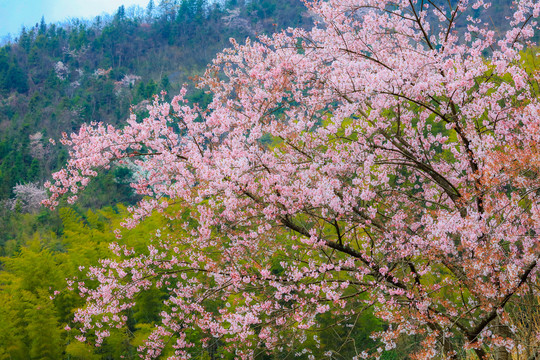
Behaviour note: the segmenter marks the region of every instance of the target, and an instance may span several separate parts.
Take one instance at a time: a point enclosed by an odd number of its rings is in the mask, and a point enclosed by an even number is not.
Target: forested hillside
[[[49,145],[48,138],[58,139],[61,133],[75,131],[83,123],[94,121],[117,124],[128,117],[130,110],[137,112],[144,111],[152,96],[164,91],[174,95],[183,84],[193,84],[192,78],[201,74],[216,52],[230,45],[229,38],[245,39],[291,26],[309,27],[312,21],[300,0],[276,0],[211,2],[206,0],[184,0],[180,1],[150,1],[146,9],[120,7],[114,15],[107,17],[97,17],[92,21],[73,20],[61,26],[42,22],[31,28],[25,29],[13,43],[7,44],[0,49],[0,199],[12,198],[14,185],[32,182],[42,183],[65,158],[66,154]],[[191,100],[205,103],[205,94],[201,91],[192,94]],[[113,196],[110,203],[127,200]]]

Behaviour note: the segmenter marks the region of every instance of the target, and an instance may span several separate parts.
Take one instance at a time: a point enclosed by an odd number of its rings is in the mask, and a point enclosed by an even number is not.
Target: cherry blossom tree
[[[216,338],[238,358],[255,358],[256,348],[269,352],[301,342],[316,329],[320,313],[351,320],[368,308],[389,325],[386,330],[372,335],[381,340],[381,348],[358,353],[358,358],[376,356],[395,347],[399,337],[415,336],[421,343],[410,356],[419,359],[500,356],[531,354],[538,350],[521,342],[508,308],[515,312],[514,300],[537,292],[538,259],[540,252],[539,154],[540,114],[538,74],[523,61],[524,45],[532,46],[540,5],[532,0],[518,1],[508,32],[499,35],[479,18],[468,16],[469,6],[480,12],[490,4],[461,0],[451,3],[408,0],[319,0],[306,4],[319,22],[312,30],[292,29],[242,45],[237,43],[217,56],[199,83],[214,96],[207,110],[187,103],[184,89],[170,104],[156,98],[144,120],[131,115],[124,129],[94,123],[61,140],[73,148],[67,167],[54,175],[46,205],[57,206],[59,196],[67,194],[72,202],[99,169],[128,162],[139,168],[133,187],[144,197],[124,224],[128,229],[156,210],[171,218],[171,226],[149,234],[149,250],[144,254],[113,244],[118,258],[106,260],[88,273],[99,286],[78,285],[88,304],[75,315],[83,333],[94,333],[99,344],[108,334],[107,326],[122,326],[139,293],[154,286],[168,290],[161,320],[140,350],[146,358],[155,358],[171,345],[178,359],[189,357],[194,345],[192,333],[203,334],[203,346]]]
[[[19,206],[22,211],[27,212],[37,212],[41,207],[41,202],[47,198],[47,194],[44,188],[34,183],[28,183],[26,184],[19,184],[14,187],[13,190],[15,197],[11,202],[11,209],[14,210]]]

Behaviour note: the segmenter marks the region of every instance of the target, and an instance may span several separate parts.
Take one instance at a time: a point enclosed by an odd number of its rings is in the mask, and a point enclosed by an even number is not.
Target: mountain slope
[[[62,26],[48,25],[43,22],[30,29],[23,30],[15,42],[0,48],[0,200],[12,196],[12,189],[17,183],[42,182],[64,161],[66,153],[48,144],[47,138],[59,138],[62,132],[73,132],[84,122],[99,121],[116,125],[128,116],[131,107],[136,111],[144,110],[151,96],[163,90],[173,94],[185,83],[191,83],[190,77],[200,75],[215,54],[228,45],[231,37],[242,39],[292,26],[311,26],[311,21],[301,0],[260,0],[248,2],[233,0],[211,4],[206,0],[183,0],[179,1],[163,1],[157,6],[151,0],[144,13],[120,7],[115,15],[107,18],[97,17],[91,22],[76,20]],[[204,102],[205,96],[202,91],[194,91],[191,96],[192,101]],[[115,197],[118,202],[129,199]]]

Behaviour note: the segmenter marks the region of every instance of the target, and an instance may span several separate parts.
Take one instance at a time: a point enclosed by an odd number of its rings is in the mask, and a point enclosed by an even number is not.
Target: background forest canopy
[[[14,196],[13,190],[16,184],[35,183],[42,184],[66,158],[66,152],[49,145],[48,138],[59,139],[62,132],[70,133],[77,130],[81,124],[96,121],[117,125],[129,116],[130,109],[138,113],[144,112],[153,95],[165,91],[174,96],[184,83],[193,83],[190,79],[203,73],[206,66],[218,51],[230,45],[229,38],[245,39],[291,26],[309,27],[312,21],[300,0],[227,1],[215,2],[204,0],[184,0],[180,1],[150,1],[147,8],[137,12],[121,7],[111,17],[97,17],[92,21],[72,20],[63,26],[42,22],[31,28],[24,29],[16,40],[0,48],[0,199],[6,199]],[[191,93],[191,100],[202,103],[209,101],[202,90]],[[129,199],[116,197],[112,192],[109,204]]]
[[[122,239],[117,240],[113,231],[129,216],[126,208],[142,199],[129,185],[136,180],[131,166],[115,167],[100,174],[81,195],[75,206],[62,201],[59,210],[45,211],[37,205],[47,197],[42,184],[68,160],[67,148],[49,143],[48,138],[59,139],[63,133],[77,132],[83,123],[101,122],[122,128],[131,111],[140,119],[148,117],[153,95],[166,91],[162,101],[169,103],[187,82],[186,104],[199,104],[201,113],[214,99],[208,92],[194,87],[192,79],[202,76],[210,60],[236,37],[241,45],[244,39],[293,27],[308,29],[323,16],[309,12],[299,0],[259,0],[247,1],[163,0],[149,3],[147,8],[139,12],[121,7],[111,17],[97,17],[90,22],[77,20],[61,25],[41,23],[22,31],[18,38],[0,48],[0,256],[0,359],[138,359],[137,349],[156,350],[145,340],[149,337],[157,343],[156,327],[163,323],[163,311],[175,313],[177,309],[171,301],[166,277],[152,284],[136,296],[136,305],[125,310],[106,334],[97,332],[87,335],[87,340],[102,344],[98,348],[76,340],[82,325],[73,323],[75,309],[84,308],[86,302],[74,291],[55,292],[65,288],[66,278],[75,279],[67,285],[89,295],[88,288],[99,287],[101,279],[81,279],[89,268],[98,266],[100,259],[125,259],[119,253],[123,246],[134,249],[144,260],[156,255],[152,249],[168,246],[165,239],[190,237],[203,221],[195,211],[173,204],[165,214],[154,213],[134,228],[122,231]],[[316,331],[306,336],[291,312],[290,325],[279,334],[279,347],[269,341],[257,351],[244,353],[258,359],[317,358],[351,359],[363,352],[372,353],[381,347],[382,359],[401,359],[427,349],[433,329],[389,338],[369,336],[400,332],[371,305],[365,311],[337,316],[325,311],[327,298],[314,319]],[[512,319],[512,332],[520,334],[519,344],[525,346],[527,356],[533,356],[540,346],[534,332],[539,331],[536,293],[532,293],[507,306],[506,312]],[[200,344],[186,351],[195,359],[234,358],[234,337],[220,337],[207,328],[193,328],[182,332],[182,344]],[[433,336],[433,341],[448,356],[475,358],[474,345],[482,351],[496,349],[491,354],[501,359],[510,358],[513,349],[504,350],[504,336],[508,336],[505,323],[488,329],[503,328],[503,333],[494,333],[492,342],[498,346],[484,348],[462,334],[445,341]],[[243,310],[250,305],[239,293],[217,298],[208,298],[203,305],[209,316]],[[497,1],[481,16],[493,26],[499,38],[509,26],[506,17],[512,14],[511,0]],[[250,270],[275,279],[288,274],[286,259],[276,256],[270,260],[255,251],[252,257],[263,263]],[[275,227],[275,237],[288,249],[307,249],[281,229],[295,224],[289,222]],[[431,287],[441,278],[449,279],[447,272],[437,267],[438,272],[419,280],[413,297]],[[395,177],[404,176],[403,189],[411,187],[408,197],[413,198],[422,191],[420,181],[401,169]],[[320,228],[322,233],[332,237],[348,221],[341,218]],[[285,141],[267,135],[259,140],[265,149],[279,149]],[[291,291],[275,302],[287,312],[299,295]],[[352,292],[348,287],[342,298],[355,297],[364,305],[371,301],[364,291]],[[251,331],[248,342],[263,335],[263,324],[242,325]],[[522,56],[526,69],[536,69],[536,56],[530,50]],[[460,293],[464,303],[472,304],[468,316],[486,310],[474,308],[474,294]],[[377,267],[377,281],[383,281],[397,266]],[[218,280],[201,277],[192,279],[214,289]],[[345,136],[348,123],[344,122],[343,129],[336,130],[340,139],[349,136],[356,140],[357,132]],[[229,227],[233,238],[245,231],[244,224]],[[174,355],[175,348],[168,343],[160,350],[165,357]],[[459,304],[459,295],[442,289],[443,295]],[[309,214],[297,219],[302,226],[312,226]],[[461,18],[478,15],[483,10],[470,8]],[[493,83],[502,84],[510,81],[507,76],[494,77]],[[446,132],[428,118],[429,130]],[[453,155],[438,148],[432,151],[451,160]],[[333,125],[331,117],[313,126]],[[430,104],[441,107],[445,99],[436,98]],[[339,277],[336,283],[350,283],[350,278]],[[402,110],[420,111],[409,103]],[[460,34],[465,31],[461,21],[456,28]],[[472,346],[470,351],[460,350],[465,343]],[[301,264],[307,260],[300,256],[293,261]],[[225,248],[236,249],[237,243],[231,242]],[[235,320],[231,320],[223,332],[230,330]],[[275,115],[280,117],[285,111],[277,108]],[[500,246],[505,251],[512,247],[506,243]],[[510,193],[512,185],[500,185]],[[482,55],[490,57],[490,50],[486,48]],[[219,255],[206,261],[219,262]],[[111,262],[101,262],[101,266],[111,266]],[[524,210],[531,204],[519,203]],[[519,243],[517,252],[525,251]],[[313,280],[302,278],[306,285]],[[118,248],[109,247],[116,241]],[[284,73],[294,76],[290,69]]]

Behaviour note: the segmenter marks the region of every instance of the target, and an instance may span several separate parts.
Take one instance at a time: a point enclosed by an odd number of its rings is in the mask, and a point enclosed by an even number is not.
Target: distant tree
[[[166,75],[164,76],[163,76],[160,83],[162,90],[167,91],[171,90],[170,89],[170,81],[167,75]]]
[[[46,199],[47,195],[44,188],[32,183],[27,184],[20,184],[15,186],[13,191],[15,195],[15,199],[20,205],[23,211],[28,212],[35,212],[40,209],[42,200]]]
[[[43,35],[46,33],[47,29],[47,27],[44,16],[42,16],[40,21],[38,34]]]
[[[159,14],[158,15],[162,20],[163,21],[170,21],[175,18],[176,13],[178,5],[178,4],[177,0],[160,0],[158,7]]]
[[[150,0],[148,3],[146,10],[147,17],[150,19],[152,19],[154,16],[155,5],[153,0]]]
[[[28,32],[26,28],[26,27],[23,26],[20,34],[18,39],[18,43],[20,47],[26,51],[28,51],[30,47],[31,43],[31,37]]]
[[[21,68],[15,63],[11,63],[5,76],[3,80],[2,87],[7,89],[16,91],[20,93],[26,93],[29,89],[27,76]]]
[[[114,20],[116,21],[120,21],[124,20],[125,16],[125,6],[123,5],[121,5],[118,9],[115,15]]]

